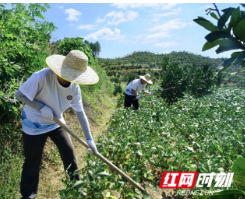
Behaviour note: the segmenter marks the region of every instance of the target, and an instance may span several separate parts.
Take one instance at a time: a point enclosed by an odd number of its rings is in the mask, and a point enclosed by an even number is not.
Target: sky
[[[51,8],[47,12],[43,13],[46,21],[53,22],[58,29],[53,32],[51,41],[62,39],[66,37],[81,37],[93,43],[97,41],[101,44],[101,51],[98,57],[105,58],[114,58],[123,57],[137,51],[147,51],[158,54],[164,53],[165,54],[172,52],[184,51],[203,56],[212,58],[229,57],[233,51],[228,51],[224,53],[216,54],[216,47],[206,51],[202,52],[202,47],[206,41],[204,37],[210,32],[193,21],[199,16],[204,17],[217,25],[217,20],[213,19],[210,15],[206,15],[205,9],[214,8],[213,3],[121,3],[51,3]],[[238,3],[215,3],[220,11],[228,7],[236,7],[240,6],[241,10],[245,9]]]

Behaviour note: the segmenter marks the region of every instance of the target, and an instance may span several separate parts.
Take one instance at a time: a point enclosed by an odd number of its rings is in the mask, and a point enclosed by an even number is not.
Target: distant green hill
[[[168,54],[156,54],[151,52],[145,51],[140,51],[138,52],[134,52],[125,56],[112,59],[104,58],[98,58],[99,65],[107,72],[108,76],[110,76],[112,81],[128,81],[139,75],[144,75],[142,74],[148,73],[152,75],[156,79],[158,79],[160,74],[159,74],[164,58],[168,56],[170,59],[170,63],[178,63],[183,66],[184,65],[195,65],[198,67],[205,64],[209,63],[212,69],[216,71],[217,66],[224,60],[228,58],[215,58],[205,57],[201,55],[197,55],[189,52],[184,51],[176,52],[174,51]],[[225,86],[232,86],[245,87],[245,70],[240,67],[239,68],[233,69],[231,68],[223,72],[223,81],[222,81]],[[235,75],[234,72],[238,72]]]
[[[170,57],[170,62],[176,62],[183,65],[190,65],[194,64],[198,66],[203,64],[210,63],[212,68],[215,69],[222,61],[222,59],[218,58],[212,58],[206,57],[183,51],[177,52],[174,51],[169,54],[157,54],[150,52],[144,51],[140,51],[138,52],[134,52],[123,57],[115,58],[113,59],[99,58],[99,62],[102,67],[105,68],[110,68],[111,65],[115,69],[119,69],[114,67],[119,65],[119,68],[124,69],[124,68],[128,69],[128,66],[131,66],[130,69],[139,69],[141,64],[142,68],[161,68],[161,65],[163,61],[163,58],[167,56]]]

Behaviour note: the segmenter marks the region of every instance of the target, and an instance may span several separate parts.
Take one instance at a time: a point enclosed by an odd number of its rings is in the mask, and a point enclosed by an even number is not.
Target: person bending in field
[[[57,55],[52,55],[46,58],[46,62],[49,68],[45,68],[32,74],[30,78],[20,87],[16,93],[16,98],[25,104],[22,114],[22,132],[25,159],[24,161],[20,186],[20,191],[23,199],[34,199],[38,193],[39,174],[42,155],[45,143],[48,137],[55,143],[58,148],[65,170],[70,165],[68,171],[70,174],[71,179],[80,180],[80,174],[73,176],[72,173],[79,168],[78,167],[70,135],[56,123],[53,120],[54,116],[64,123],[63,112],[71,107],[76,111],[76,115],[81,125],[88,144],[92,150],[87,151],[93,153],[98,153],[97,149],[92,137],[87,117],[84,112],[79,84],[96,84],[99,80],[98,75],[94,72],[92,68],[88,66],[88,58],[84,53],[78,50],[71,50],[67,56]],[[80,195],[86,195],[81,188]]]
[[[151,75],[147,74],[143,76],[138,76],[141,78],[137,79],[136,79],[130,82],[126,88],[125,93],[124,107],[127,108],[131,107],[131,104],[133,104],[134,109],[137,110],[138,110],[139,106],[138,99],[140,99],[140,97],[137,93],[141,91],[146,94],[152,95],[152,93],[145,90],[146,83],[153,84],[153,83],[150,78],[150,76]],[[134,100],[135,99],[137,100]]]

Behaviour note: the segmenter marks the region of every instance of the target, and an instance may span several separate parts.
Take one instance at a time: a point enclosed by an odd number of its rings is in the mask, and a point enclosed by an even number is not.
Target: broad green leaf
[[[217,54],[227,51],[232,50],[239,49],[241,48],[236,45],[233,46],[219,46],[219,47],[216,51]]]
[[[225,38],[221,38],[216,40],[213,42],[209,42],[212,43],[213,45],[228,46],[238,46],[239,49],[240,45],[235,39]]]
[[[239,6],[232,12],[231,19],[229,25],[233,26],[231,27],[236,27],[236,26],[241,19],[241,15],[240,8]]]
[[[219,19],[215,13],[213,12],[210,13],[210,14],[214,19],[218,20]]]
[[[208,42],[208,41],[203,45],[202,50],[203,51],[205,51],[210,49],[218,45],[217,43],[213,42]]]
[[[236,37],[244,42],[245,42],[245,33],[244,35],[245,31],[245,18],[240,21],[238,23],[234,29],[233,30],[234,33]]]
[[[222,31],[214,31],[216,32],[212,32],[205,36],[206,40],[210,42],[213,42],[218,39],[222,38],[226,38],[233,39],[233,38],[229,33]]]
[[[234,56],[224,61],[221,65],[222,66],[218,66],[217,68],[218,72],[219,73],[225,70],[232,65],[236,64],[240,64],[238,63],[242,64],[242,60],[244,59],[245,55],[245,54],[240,54],[235,56]]]
[[[232,8],[228,8],[219,19],[218,22],[218,27],[221,32],[224,26],[231,14],[233,10]]]
[[[82,181],[77,181],[73,186],[74,189],[78,189],[83,186],[84,182]]]
[[[105,172],[101,172],[96,175],[103,176],[109,176],[110,174],[104,171]]]
[[[224,61],[223,66],[226,67],[230,66],[230,65],[238,63],[238,62],[242,61],[242,60],[245,56],[245,54],[242,54],[235,56],[228,59]]]
[[[245,51],[242,51],[238,52],[233,52],[231,55],[231,57],[233,57],[240,54],[245,53]]]
[[[222,153],[223,153],[223,149],[220,147],[218,147],[218,150]]]
[[[73,172],[73,176],[77,175],[80,171],[82,169],[78,169]]]
[[[193,152],[194,152],[193,148],[191,147],[186,147],[187,149]]]
[[[245,4],[241,3],[239,4],[245,8]]]
[[[192,21],[194,21],[205,28],[210,31],[218,31],[219,30],[213,23],[209,21],[204,18],[200,17],[197,18],[199,19],[195,19]]]
[[[231,7],[227,8],[226,8],[221,11],[224,12],[224,13],[228,11],[227,10],[231,9],[232,11],[236,8]]]
[[[216,69],[218,72],[218,74],[223,71],[225,70],[233,64],[236,59],[237,59],[238,55],[235,56],[230,58],[222,62]]]
[[[13,34],[9,33],[5,35],[5,36],[9,38],[13,38]]]
[[[240,157],[241,158],[237,159],[232,167],[231,171],[234,172],[233,180],[239,189],[245,191],[245,159]]]

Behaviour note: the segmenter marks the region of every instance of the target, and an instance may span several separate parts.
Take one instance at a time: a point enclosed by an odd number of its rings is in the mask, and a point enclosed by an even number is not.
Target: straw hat
[[[141,80],[142,79],[148,83],[150,84],[154,84],[153,83],[150,79],[151,76],[148,74],[143,75],[145,76],[139,76]]]
[[[46,62],[47,64],[52,70],[55,74],[70,82],[78,84],[94,84],[98,82],[99,78],[95,71],[90,67],[88,65],[88,57],[81,51],[77,50],[73,50],[69,52],[67,56],[57,55],[52,55],[46,58]]]

